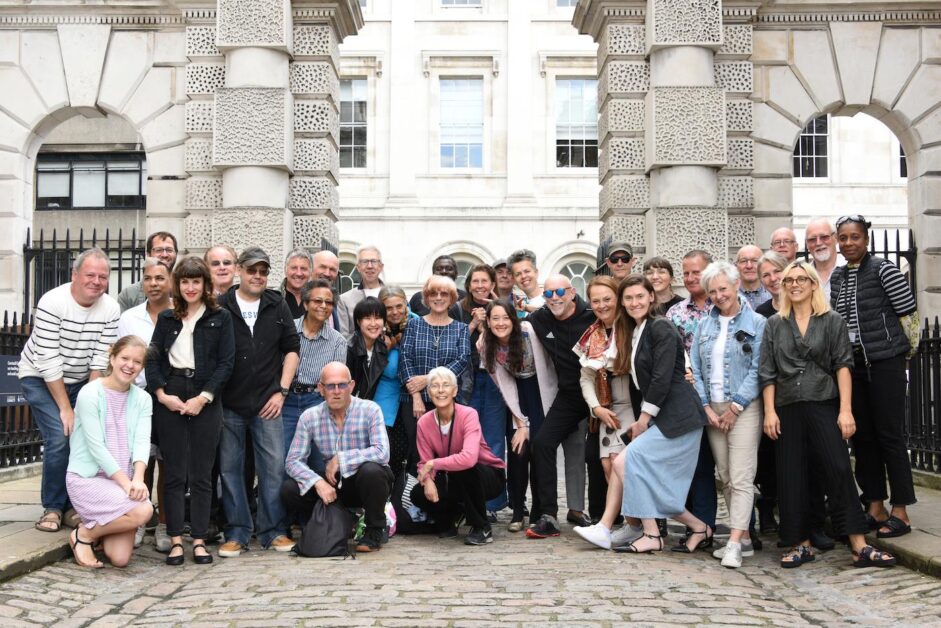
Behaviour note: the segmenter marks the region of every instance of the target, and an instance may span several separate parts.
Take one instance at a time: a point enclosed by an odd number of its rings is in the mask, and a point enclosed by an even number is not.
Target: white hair
[[[711,262],[703,271],[700,277],[700,283],[703,289],[707,292],[709,291],[709,284],[720,275],[724,275],[730,283],[734,283],[738,281],[739,277],[739,273],[736,267],[732,264],[723,260]]]
[[[427,376],[427,387],[430,388],[434,382],[440,379],[445,381],[452,387],[457,387],[457,379],[454,373],[446,367],[440,366],[432,369]]]

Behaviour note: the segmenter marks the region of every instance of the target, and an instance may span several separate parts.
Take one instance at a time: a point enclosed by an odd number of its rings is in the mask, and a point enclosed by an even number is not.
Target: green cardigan
[[[101,378],[84,386],[79,392],[75,408],[75,425],[69,440],[70,450],[68,472],[73,472],[83,477],[94,477],[101,469],[109,477],[126,468],[116,461],[107,448],[105,427],[106,423],[107,403]],[[132,385],[129,390],[126,413],[128,447],[133,461],[147,463],[149,459],[152,409],[152,398],[144,390]]]

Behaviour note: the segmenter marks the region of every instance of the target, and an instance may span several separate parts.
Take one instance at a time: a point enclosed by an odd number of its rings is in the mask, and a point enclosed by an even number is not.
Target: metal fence
[[[907,401],[906,424],[906,432],[912,467],[919,470],[934,472],[941,472],[941,437],[939,427],[941,423],[941,327],[936,316],[933,325],[929,325],[929,319],[925,319],[918,351],[910,362],[909,377],[909,393]]]
[[[6,371],[4,381],[7,385],[0,395],[0,468],[23,465],[41,460],[42,438],[37,427],[33,424],[29,407],[22,398],[18,383],[11,375],[10,368],[18,357],[29,335],[30,325],[21,318],[18,323],[15,313],[12,318],[5,312],[0,330],[0,356],[3,360],[3,367]]]
[[[81,229],[76,239],[67,229],[63,239],[54,229],[50,238],[42,229],[34,242],[28,230],[24,248],[24,312],[29,315],[41,296],[49,290],[71,280],[71,264],[81,252],[92,247],[99,247],[109,256],[111,263],[111,274],[109,282],[109,293],[116,297],[124,287],[139,281],[141,277],[141,266],[145,253],[144,241],[138,240],[136,230],[132,230],[129,238],[119,229],[116,239],[107,229],[102,239],[94,229],[89,239]]]

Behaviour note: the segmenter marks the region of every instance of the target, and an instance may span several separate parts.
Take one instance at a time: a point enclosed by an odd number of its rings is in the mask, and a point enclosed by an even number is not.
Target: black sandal
[[[213,563],[213,557],[206,546],[205,542],[201,543],[194,543],[192,547],[194,563],[202,565]],[[197,550],[202,549],[203,554],[197,554]]]
[[[170,548],[167,556],[165,561],[167,565],[172,566],[181,566],[184,564],[184,560],[183,545],[179,543],[174,543]],[[181,549],[181,554],[176,556],[171,556],[173,550],[178,547]]]
[[[806,563],[815,561],[815,555],[811,549],[807,546],[799,545],[792,549],[780,559],[780,566],[783,568],[797,568]],[[789,558],[794,558],[794,560],[785,560]]]
[[[911,532],[911,526],[896,516],[890,516],[884,521],[879,523],[876,534],[877,538],[894,538],[906,535]],[[881,528],[889,528],[889,532],[883,532]]]
[[[885,568],[893,566],[897,563],[897,559],[889,553],[874,549],[871,545],[867,545],[858,552],[853,551],[852,553],[855,559],[852,566],[856,568],[875,567]]]
[[[713,544],[713,540],[714,532],[712,528],[707,525],[705,529],[701,531],[691,531],[689,535],[688,535],[675,546],[671,548],[671,552],[684,553],[692,553],[697,550],[710,548]],[[689,539],[695,535],[704,535],[705,538],[697,544],[693,550],[689,550],[688,543]]]
[[[645,537],[658,540],[659,547],[640,550],[635,546],[633,542],[627,545],[611,548],[616,552],[642,554],[663,551],[663,541],[661,536],[644,533],[641,537]]]
[[[100,569],[105,565],[96,559],[96,563],[87,564],[80,562],[80,561],[76,553],[77,544],[88,545],[94,553],[94,546],[93,542],[84,541],[79,538],[78,528],[74,528],[72,533],[69,534],[69,541],[73,554],[73,560],[80,567],[88,569]],[[74,541],[73,543],[72,536],[74,532]]]

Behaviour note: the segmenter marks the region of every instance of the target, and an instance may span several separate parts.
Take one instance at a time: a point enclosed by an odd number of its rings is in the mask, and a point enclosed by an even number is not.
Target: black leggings
[[[193,539],[207,539],[212,488],[212,471],[222,427],[222,407],[218,396],[213,403],[206,405],[198,416],[185,416],[169,410],[157,401],[154,405],[154,424],[159,433],[160,446],[166,475],[164,493],[164,507],[168,536],[181,536],[184,528],[185,506],[185,494],[188,483],[190,492],[190,513],[191,535]],[[191,379],[171,375],[164,390],[167,395],[175,395],[185,401],[199,394]]]
[[[440,531],[453,527],[454,522],[463,514],[467,522],[472,528],[489,529],[490,525],[487,519],[486,501],[501,495],[506,483],[504,470],[478,463],[473,467],[461,471],[437,472],[435,482],[438,492],[438,501],[434,504],[426,498],[421,484],[417,484],[412,488],[411,499],[413,504],[432,516],[436,522],[436,529]]]

